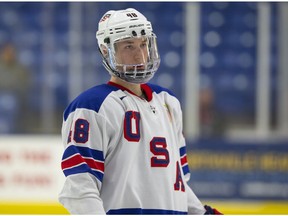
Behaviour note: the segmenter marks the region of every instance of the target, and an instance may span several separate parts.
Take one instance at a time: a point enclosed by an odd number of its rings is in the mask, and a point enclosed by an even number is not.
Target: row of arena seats
[[[46,81],[43,72],[43,66],[46,60],[53,65],[50,86],[56,101],[55,105],[60,109],[64,109],[68,102],[68,95],[69,45],[70,8],[71,4],[81,5],[82,10],[82,46],[83,72],[78,72],[89,78],[84,78],[83,89],[92,86],[91,80],[95,79],[95,84],[103,83],[102,74],[106,73],[101,65],[101,61],[98,52],[95,37],[98,21],[106,10],[133,7],[139,10],[151,20],[155,31],[158,36],[158,45],[162,59],[160,69],[152,82],[160,84],[171,89],[180,100],[184,102],[184,91],[183,93],[185,54],[185,14],[186,2],[118,2],[112,3],[108,2],[62,3],[36,2],[38,3],[13,2],[9,3],[0,3],[0,44],[10,41],[17,47],[19,60],[29,68],[34,81],[34,89],[41,88]],[[200,32],[200,41],[199,66],[201,74],[201,87],[211,89],[214,93],[215,109],[223,113],[227,112],[237,115],[242,113],[253,112],[255,107],[255,98],[257,47],[257,2],[248,3],[242,2],[235,3],[223,2],[219,3],[215,2],[207,3],[200,3],[201,8],[199,28]],[[276,75],[277,67],[276,61],[275,40],[277,33],[272,29],[272,72],[273,79]],[[43,45],[48,36],[52,37],[52,51],[51,55],[44,52]],[[37,102],[41,96],[38,91],[33,91],[31,100],[36,109],[42,109]],[[272,22],[275,23],[277,11],[276,4],[272,3]],[[5,112],[0,111],[0,121],[6,118],[10,121]]]

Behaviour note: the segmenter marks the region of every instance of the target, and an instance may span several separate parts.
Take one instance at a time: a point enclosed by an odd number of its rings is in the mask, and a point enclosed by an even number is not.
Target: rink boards
[[[225,214],[288,214],[288,195],[286,186],[288,177],[287,168],[287,152],[286,145],[268,145],[256,146],[246,145],[245,147],[236,144],[230,147],[227,143],[217,145],[209,143],[200,144],[194,143],[188,143],[187,148],[187,152],[189,164],[192,175],[189,183],[202,202],[215,207]],[[58,202],[58,195],[61,189],[65,179],[60,166],[63,149],[60,136],[0,136],[0,214],[69,214]],[[282,191],[265,193],[266,189],[261,195],[261,190],[251,193],[245,193],[241,189],[243,185],[252,184],[253,187],[253,182],[259,184],[271,184],[277,190],[282,187]],[[212,188],[222,189],[218,190]]]

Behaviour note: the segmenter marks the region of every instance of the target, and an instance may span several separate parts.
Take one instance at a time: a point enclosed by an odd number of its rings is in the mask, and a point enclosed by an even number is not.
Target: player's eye
[[[140,47],[141,45],[141,48],[146,48],[147,47],[147,43],[145,42],[146,43],[141,43]]]
[[[134,46],[132,45],[127,45],[123,48],[127,49],[131,49],[130,50],[134,49]]]

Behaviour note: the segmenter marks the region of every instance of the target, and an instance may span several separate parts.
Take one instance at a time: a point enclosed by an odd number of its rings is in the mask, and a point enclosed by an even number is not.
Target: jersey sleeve
[[[186,141],[183,134],[183,121],[182,110],[179,102],[177,99],[177,101],[174,111],[173,109],[173,113],[176,123],[176,131],[178,139],[179,154],[180,156],[180,162],[184,177],[186,183],[185,188],[187,196],[188,212],[188,214],[199,215],[203,214],[205,213],[205,209],[202,203],[201,202],[194,193],[193,191],[188,184],[188,182],[190,178],[190,172],[188,164],[186,148]]]
[[[80,108],[69,114],[66,120],[63,121],[62,132],[62,139],[65,149],[63,154],[61,166],[66,178],[63,188],[59,196],[59,200],[71,214],[105,214],[103,205],[100,194],[105,168],[105,156],[107,153],[113,130],[109,122],[100,114],[92,110]]]
[[[186,182],[188,182],[190,178],[190,172],[188,164],[186,148],[186,141],[183,134],[183,119],[181,106],[178,100],[175,100],[177,101],[173,103],[175,104],[173,111],[173,115],[175,120],[177,137],[178,139],[178,143],[177,141],[179,152],[180,158],[180,162],[181,166]]]

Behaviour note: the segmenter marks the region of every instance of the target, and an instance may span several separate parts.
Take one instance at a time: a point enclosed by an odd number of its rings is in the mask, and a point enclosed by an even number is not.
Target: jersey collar
[[[147,98],[147,101],[150,102],[152,100],[153,96],[153,91],[150,86],[149,86],[146,84],[140,84],[141,88],[145,94]],[[124,91],[126,91],[138,97],[137,95],[128,89],[123,86],[120,85],[111,81],[110,80],[107,84],[118,88]]]

